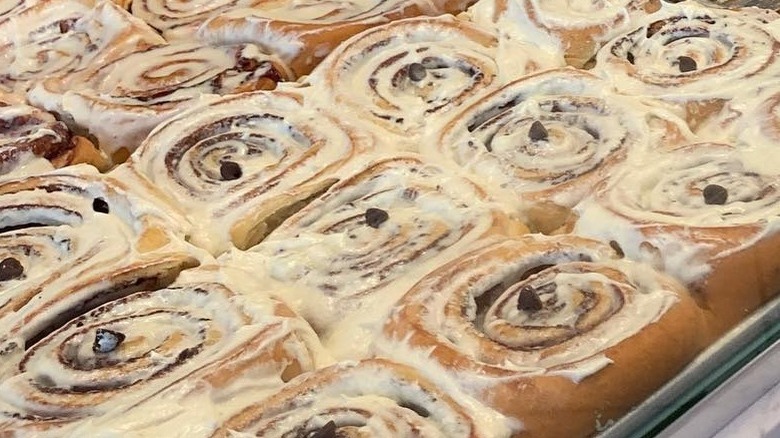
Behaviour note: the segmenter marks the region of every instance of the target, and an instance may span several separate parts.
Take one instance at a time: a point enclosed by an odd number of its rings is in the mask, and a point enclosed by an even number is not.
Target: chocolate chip
[[[247,72],[251,72],[257,70],[260,64],[258,60],[253,58],[248,58],[244,57],[239,53],[236,57],[236,68],[240,71]]]
[[[0,282],[16,279],[22,276],[24,272],[24,269],[20,262],[16,259],[11,257],[9,257],[0,261]]]
[[[633,53],[629,52],[628,52],[626,56],[627,59],[630,64],[631,62],[632,66],[635,62],[635,59]]]
[[[724,205],[728,198],[728,193],[727,189],[722,186],[715,184],[710,184],[705,187],[703,191],[703,195],[705,204],[710,205]]]
[[[427,69],[423,65],[419,63],[411,63],[408,67],[407,75],[411,81],[418,82],[422,80],[426,77],[427,73]]]
[[[126,336],[120,332],[104,329],[96,329],[95,339],[92,348],[93,352],[98,353],[109,353],[113,351],[125,340]]]
[[[108,214],[110,210],[108,204],[104,199],[100,198],[96,198],[93,200],[92,207],[93,211],[94,211],[98,213]]]
[[[64,34],[68,32],[70,30],[71,26],[71,22],[69,21],[61,21],[58,23],[59,27],[60,33]]]
[[[312,432],[308,434],[307,438],[337,438],[337,426],[335,421],[331,420],[319,429]]]
[[[625,254],[618,242],[614,240],[610,240],[609,242],[609,246],[615,251],[619,258],[624,258]]]
[[[241,178],[243,173],[241,168],[239,164],[235,162],[231,161],[224,161],[220,163],[220,174],[223,180],[228,181],[235,180]]]
[[[697,65],[694,59],[686,56],[680,56],[677,61],[678,61],[678,65],[680,72],[684,73],[697,70]]]
[[[534,289],[529,286],[524,286],[520,291],[518,296],[517,309],[521,311],[531,312],[532,313],[540,310],[543,308],[543,304],[541,300]]]
[[[383,223],[388,220],[389,214],[385,211],[380,209],[374,208],[368,208],[365,213],[365,218],[367,225],[373,228],[378,228]]]
[[[535,142],[538,141],[548,141],[548,131],[540,121],[534,121],[531,126],[528,134],[530,140]]]
[[[421,417],[426,418],[430,417],[430,411],[423,407],[415,403],[409,402],[399,402],[397,406],[413,411]]]

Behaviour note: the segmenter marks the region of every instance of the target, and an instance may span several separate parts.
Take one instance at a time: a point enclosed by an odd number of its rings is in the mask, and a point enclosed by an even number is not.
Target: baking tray
[[[678,375],[637,407],[598,435],[601,438],[623,438],[632,437],[641,438],[655,436],[744,366],[780,339],[780,295],[772,301],[754,313],[702,353]]]

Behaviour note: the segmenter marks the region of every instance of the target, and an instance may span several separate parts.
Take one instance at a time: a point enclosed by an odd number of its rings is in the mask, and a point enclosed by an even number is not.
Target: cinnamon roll
[[[413,369],[387,360],[375,359],[351,363],[342,363],[304,375],[288,384],[282,391],[267,400],[259,402],[226,421],[213,437],[231,437],[237,433],[269,437],[303,436],[309,437],[357,436],[384,437],[440,437],[497,438],[509,436],[509,428],[501,418],[489,410],[477,407],[464,396],[442,390]]]
[[[701,143],[649,155],[621,169],[597,187],[593,199],[578,207],[580,217],[576,227],[576,233],[616,242],[628,256],[655,264],[687,283],[707,307],[718,316],[722,330],[729,328],[776,294],[780,278],[779,257],[780,237],[780,170],[774,145],[770,148]]]
[[[609,80],[621,93],[655,98],[675,108],[696,128],[723,108],[724,102],[741,94],[746,83],[760,83],[777,75],[779,65],[775,54],[780,50],[780,43],[771,27],[780,15],[772,11],[753,8],[730,10],[708,8],[692,1],[669,6],[634,25],[633,29],[611,41],[598,53],[595,71]]]
[[[349,114],[386,130],[391,135],[396,134],[393,143],[417,142],[417,135],[453,110],[457,109],[507,81],[544,67],[550,67],[543,58],[527,52],[519,45],[515,46],[465,21],[449,16],[415,18],[397,21],[362,32],[341,45],[326,58],[307,81],[324,90],[324,107],[342,109]]]
[[[171,196],[171,202],[185,209],[196,228],[192,236],[192,242],[215,253],[223,252],[233,245],[243,249],[253,246],[284,219],[335,182],[352,159],[369,148],[369,139],[333,117],[305,108],[302,95],[289,92],[256,92],[225,97],[192,109],[165,122],[148,137],[130,161],[131,168]]]
[[[523,201],[544,201],[571,208],[590,191],[592,186],[633,151],[646,149],[667,142],[672,142],[685,131],[672,119],[659,119],[659,125],[651,121],[652,110],[643,110],[639,102],[609,93],[608,83],[585,71],[572,69],[561,69],[542,72],[510,83],[461,111],[447,123],[436,140],[423,146],[423,152],[440,161],[448,161],[476,175],[495,191],[509,192],[505,199],[516,197]]]
[[[455,256],[471,243],[494,235],[519,235],[527,232],[526,227],[494,204],[482,190],[471,182],[412,156],[379,160],[353,176],[335,185],[321,197],[291,217],[248,253],[232,256],[247,266],[257,266],[257,272],[267,272],[270,278],[281,283],[280,293],[298,305],[298,310],[322,335],[328,347],[339,357],[355,357],[362,347],[367,347],[371,336],[369,327],[381,321],[381,314],[421,276]]]
[[[317,340],[312,330],[282,303],[257,294],[263,287],[247,276],[230,269],[210,266],[196,270],[183,272],[181,278],[165,289],[138,292],[107,303],[70,321],[35,344],[27,347],[12,376],[0,383],[0,427],[6,432],[31,433],[50,430],[63,434],[62,426],[74,426],[102,415],[121,416],[128,409],[140,404],[155,403],[157,398],[174,390],[180,398],[203,391],[216,398],[218,393],[246,384],[245,379],[269,378],[278,381],[277,386],[303,372],[313,369],[317,363]],[[214,423],[213,412],[200,406],[198,423],[187,425],[192,430],[199,426],[206,429]],[[165,407],[165,422],[174,421],[178,413],[175,407]],[[244,295],[251,291],[251,300]]]
[[[621,416],[681,370],[705,346],[706,317],[680,284],[646,266],[618,258],[608,245],[572,236],[549,237],[530,235],[521,239],[496,242],[472,251],[419,281],[399,302],[385,326],[386,339],[376,343],[379,353],[423,367],[438,366],[431,372],[448,375],[487,404],[523,422],[523,437],[591,436],[597,427]]]
[[[579,68],[586,66],[602,45],[625,30],[638,19],[659,10],[661,6],[661,0],[584,1],[498,0],[481,0],[469,9],[468,16],[474,21],[482,25],[492,27],[521,39],[527,39],[563,52],[566,61],[569,65]]]
[[[141,200],[119,181],[99,175],[93,168],[81,164],[42,175],[0,182],[0,329],[0,377],[13,365],[25,349],[78,313],[141,288],[157,286],[171,281],[181,269],[197,264],[201,256],[182,241],[187,231],[184,219],[171,211],[165,212],[150,200]]]
[[[161,37],[150,28],[111,2],[102,1],[93,6],[88,1],[66,0],[41,0],[34,5],[15,14],[0,24],[0,54],[4,59],[0,72],[0,92],[23,94],[36,82],[55,77],[65,80],[68,75],[109,62],[119,56],[156,44],[164,43]]]
[[[0,101],[0,175],[6,175],[16,170],[24,173],[23,167],[38,157],[47,160],[53,167],[61,167],[74,164],[88,163],[102,169],[106,168],[106,162],[90,141],[83,137],[74,135],[65,124],[56,120],[54,116],[31,106],[19,104],[10,104]]]
[[[96,137],[101,148],[117,163],[125,161],[152,129],[165,120],[191,106],[206,95],[219,95],[260,90],[273,90],[278,82],[291,79],[288,68],[280,61],[261,52],[257,46],[247,44],[221,47],[211,47],[196,43],[184,43],[156,46],[120,57],[102,67],[82,74],[69,84],[56,79],[45,82],[30,93],[30,99],[33,103],[59,113]]]
[[[198,37],[221,42],[244,42],[255,43],[279,56],[289,64],[297,75],[307,74],[330,52],[343,41],[354,35],[371,27],[405,18],[423,15],[430,16],[460,12],[473,1],[469,0],[415,0],[331,1],[309,0],[275,2],[271,4],[254,0],[252,8],[238,9],[233,8],[206,21],[198,31]]]

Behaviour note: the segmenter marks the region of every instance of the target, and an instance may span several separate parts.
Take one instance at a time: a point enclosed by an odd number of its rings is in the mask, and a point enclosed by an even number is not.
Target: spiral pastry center
[[[369,86],[376,94],[375,105],[378,109],[374,111],[376,116],[388,120],[393,119],[392,115],[383,113],[381,109],[406,110],[423,105],[425,114],[435,113],[463,94],[467,94],[484,79],[483,66],[471,64],[468,59],[453,59],[442,55],[435,57],[425,57],[416,62],[410,62],[408,52],[406,56],[397,58],[395,70],[384,63],[376,70],[372,72],[367,82]]]
[[[313,145],[312,141],[303,133],[288,123],[281,117],[271,114],[235,116],[221,119],[200,127],[193,133],[180,140],[176,146],[172,148],[165,158],[170,178],[185,188],[201,195],[208,195],[221,192],[221,184],[239,185],[243,182],[240,177],[234,182],[224,174],[224,163],[239,163],[242,174],[251,174],[253,179],[269,179],[262,177],[278,168],[284,160],[292,159],[290,155],[298,155]]]
[[[632,181],[611,191],[610,199],[616,209],[630,217],[644,217],[664,223],[689,223],[696,226],[724,226],[757,223],[780,215],[777,205],[780,194],[780,176],[754,171],[744,163],[738,151],[730,154],[716,148],[696,155],[696,148],[708,149],[708,145],[695,145],[690,154],[680,151],[661,158],[668,165],[658,167],[635,169],[631,175],[624,175]]]
[[[549,268],[508,288],[487,312],[484,320],[483,331],[492,340],[506,346],[521,350],[530,350],[554,346],[591,330],[606,321],[623,307],[624,284],[611,279],[619,273],[612,271],[608,277],[598,272],[606,268],[584,262]]]
[[[75,327],[67,337],[56,336],[48,342],[59,344],[56,355],[60,362],[54,363],[45,357],[37,356],[46,354],[47,349],[37,348],[32,350],[24,362],[35,362],[37,367],[47,362],[55,369],[62,367],[72,370],[69,379],[57,382],[57,386],[50,386],[52,382],[38,374],[36,384],[42,392],[74,392],[103,391],[120,388],[153,378],[197,354],[204,346],[210,323],[206,320],[190,320],[185,313],[169,310],[162,310],[125,318],[103,321],[98,325]],[[123,334],[126,338],[115,350],[108,353],[96,352],[94,348],[97,328]],[[23,365],[22,371],[27,371]]]
[[[536,101],[528,101],[512,109],[496,114],[487,115],[470,126],[472,140],[466,143],[458,158],[461,163],[468,163],[474,155],[481,155],[477,149],[481,147],[486,160],[494,167],[502,168],[502,173],[511,177],[509,184],[520,185],[538,184],[542,186],[557,185],[597,169],[608,157],[626,145],[630,140],[630,134],[620,121],[604,103],[594,98],[578,98],[558,96],[554,99],[543,97]]]

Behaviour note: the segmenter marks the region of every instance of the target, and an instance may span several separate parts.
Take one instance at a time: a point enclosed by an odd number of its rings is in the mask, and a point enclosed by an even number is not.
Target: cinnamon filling
[[[397,403],[398,406],[403,408],[408,409],[414,412],[421,417],[426,418],[430,417],[430,411],[423,407],[415,403],[407,401]]]

